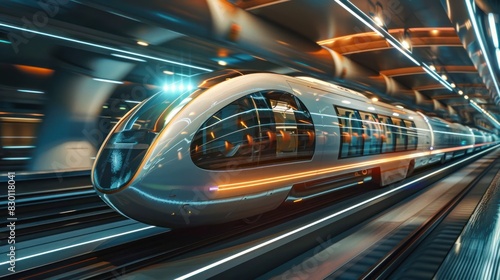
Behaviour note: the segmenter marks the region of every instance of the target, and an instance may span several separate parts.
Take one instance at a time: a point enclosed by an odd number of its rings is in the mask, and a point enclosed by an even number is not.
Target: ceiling
[[[437,74],[447,76],[448,83],[454,83],[457,87],[450,90],[413,62],[334,0],[223,0],[161,1],[113,0],[107,1],[85,0],[64,0],[30,1],[0,1],[0,52],[0,97],[2,101],[0,112],[5,116],[44,116],[58,73],[74,70],[83,75],[110,79],[114,70],[111,62],[127,63],[123,75],[113,75],[125,83],[114,87],[99,114],[103,117],[119,118],[136,103],[124,101],[139,101],[160,90],[163,84],[176,80],[186,80],[192,75],[225,68],[239,68],[288,73],[300,71],[355,88],[371,97],[446,119],[492,131],[496,126],[491,120],[470,104],[470,100],[500,121],[500,107],[495,99],[499,94],[492,85],[492,79],[498,79],[500,72],[486,18],[488,13],[500,14],[497,1],[476,1],[482,37],[490,54],[493,73],[482,74],[484,63],[475,63],[482,51],[469,44],[472,35],[463,33],[471,28],[465,24],[464,30],[450,19],[452,11],[446,0],[358,0],[346,1],[359,8],[358,12],[370,16],[382,13],[384,21],[383,29],[398,41],[408,34],[411,41],[411,55],[419,62],[435,66]],[[105,108],[114,101],[126,109],[110,111]],[[213,5],[224,6],[219,14],[210,15],[207,11],[213,9]],[[141,94],[130,94],[138,85],[142,86]],[[141,61],[114,56],[110,54],[132,56]],[[22,92],[18,89],[32,89],[43,93]],[[228,20],[229,29],[217,25]],[[148,42],[148,46],[137,45],[138,40]],[[228,64],[223,66],[217,63],[222,60]],[[175,75],[165,74],[168,70]]]

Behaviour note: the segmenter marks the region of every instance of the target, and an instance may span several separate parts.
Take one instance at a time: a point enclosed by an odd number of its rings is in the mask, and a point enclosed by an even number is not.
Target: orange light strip
[[[257,186],[274,183],[281,182],[291,181],[297,179],[303,179],[311,177],[325,174],[357,168],[362,168],[367,166],[390,162],[399,160],[415,158],[430,155],[430,152],[421,152],[412,154],[381,159],[364,162],[363,163],[349,164],[341,166],[332,167],[316,170],[297,173],[293,175],[289,174],[274,177],[236,183],[219,185],[219,191],[231,190]]]
[[[30,74],[44,76],[49,76],[53,74],[54,70],[52,69],[39,67],[23,65],[16,64],[14,67],[23,72]]]
[[[298,179],[304,179],[333,172],[343,171],[356,168],[361,168],[369,166],[401,160],[415,158],[454,151],[461,150],[475,147],[473,145],[466,146],[462,146],[458,147],[435,150],[434,151],[422,152],[405,155],[369,161],[361,163],[351,164],[340,166],[332,167],[311,171],[307,171],[294,174],[289,174],[273,177],[229,184],[223,184],[218,186],[218,191],[223,191],[239,189],[274,183],[291,181]]]

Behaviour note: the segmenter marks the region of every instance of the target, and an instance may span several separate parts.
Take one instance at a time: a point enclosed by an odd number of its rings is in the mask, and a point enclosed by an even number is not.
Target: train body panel
[[[358,93],[310,78],[296,78],[270,73],[243,74],[237,71],[229,71],[202,81],[198,89],[173,100],[162,92],[140,104],[122,119],[112,131],[99,151],[92,173],[92,181],[98,193],[105,202],[123,215],[150,224],[171,227],[182,227],[225,222],[260,214],[276,208],[286,200],[299,200],[328,192],[337,187],[362,184],[374,179],[381,185],[387,185],[405,178],[415,169],[439,160],[448,160],[447,155],[458,156],[473,148],[474,138],[480,138],[466,127],[428,118],[419,113],[370,100]]]

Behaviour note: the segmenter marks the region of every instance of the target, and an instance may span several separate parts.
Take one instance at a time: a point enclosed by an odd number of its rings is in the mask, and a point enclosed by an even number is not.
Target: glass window
[[[418,135],[414,121],[404,120],[404,122],[407,128],[408,142],[407,149],[410,150],[414,150],[417,148],[418,140]]]
[[[381,135],[382,131],[378,122],[373,114],[367,112],[359,111],[362,121],[362,127],[363,133],[362,135],[364,143],[363,151],[363,155],[369,155],[376,154],[380,153],[381,147]]]
[[[250,94],[235,101],[225,107],[209,118],[196,133],[191,144],[191,157],[197,166],[208,169],[231,169],[270,164],[277,162],[311,159],[314,152],[315,140],[314,127],[309,113],[301,102],[291,94],[279,91],[268,91]]]
[[[392,117],[392,121],[395,126],[394,125],[395,133],[395,137],[396,141],[395,148],[396,151],[402,151],[406,150],[407,140],[407,130],[405,126],[405,124],[401,119]]]
[[[378,115],[378,118],[382,128],[381,138],[382,144],[382,153],[394,152],[395,142],[394,132],[395,130],[391,118],[390,118],[386,116]]]
[[[337,113],[338,114],[341,137],[341,141],[340,158],[358,156],[362,155],[363,145],[363,139],[362,134],[363,134],[361,121],[355,110],[340,107],[336,107]]]

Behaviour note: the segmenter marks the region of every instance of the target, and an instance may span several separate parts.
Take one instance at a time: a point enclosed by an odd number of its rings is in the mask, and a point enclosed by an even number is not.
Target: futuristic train
[[[293,77],[270,73],[261,73],[226,70],[201,77],[197,87],[178,96],[165,92],[160,92],[136,106],[119,121],[105,140],[97,156],[92,172],[92,182],[99,196],[111,207],[123,215],[148,224],[176,228],[222,223],[254,216],[274,209],[287,201],[297,202],[333,191],[338,188],[372,182],[384,186],[403,179],[411,174],[413,170],[438,161],[442,162],[496,144],[498,136],[398,107],[376,102],[355,91],[308,77]]]

